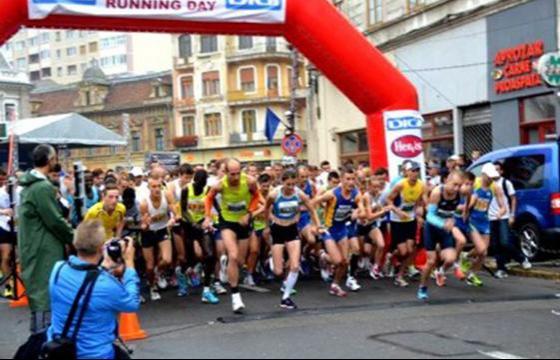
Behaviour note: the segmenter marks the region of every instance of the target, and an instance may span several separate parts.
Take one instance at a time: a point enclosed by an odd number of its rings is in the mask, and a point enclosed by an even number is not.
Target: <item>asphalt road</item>
[[[544,280],[515,278],[499,281],[486,277],[486,286],[479,289],[469,288],[462,284],[452,280],[445,289],[431,289],[432,300],[426,304],[415,300],[415,288],[395,289],[388,280],[377,282],[364,280],[364,290],[343,300],[329,296],[325,285],[316,280],[300,282],[296,301],[301,309],[295,312],[286,312],[279,308],[279,293],[275,285],[268,286],[269,293],[244,292],[243,297],[248,309],[244,316],[232,315],[228,296],[223,298],[222,304],[214,306],[200,304],[198,295],[194,294],[185,299],[177,299],[172,292],[163,293],[164,299],[161,303],[144,305],[140,313],[141,325],[150,335],[147,340],[131,343],[136,358],[557,358],[560,354],[560,317],[552,314],[552,309],[560,309],[560,300],[555,295],[560,292],[560,284]],[[4,330],[0,332],[0,358],[11,357],[18,345],[25,340],[27,329],[27,309],[12,310],[0,303],[0,324]]]

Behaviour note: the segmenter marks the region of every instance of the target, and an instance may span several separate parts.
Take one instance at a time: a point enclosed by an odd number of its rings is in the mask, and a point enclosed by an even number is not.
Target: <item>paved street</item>
[[[299,285],[300,293],[296,298],[301,310],[288,314],[277,307],[279,293],[275,291],[267,293],[245,293],[244,298],[249,309],[245,316],[235,316],[231,314],[228,300],[215,307],[203,306],[194,295],[186,299],[177,299],[172,292],[164,293],[164,302],[144,306],[140,315],[143,327],[151,336],[145,341],[133,343],[136,358],[294,358],[298,357],[325,358],[511,358],[511,356],[529,358],[556,358],[560,352],[559,332],[560,318],[552,314],[551,309],[560,308],[560,301],[554,295],[560,291],[560,285],[552,281],[518,278],[501,281],[485,278],[487,287],[479,289],[468,288],[452,280],[446,289],[432,289],[432,301],[427,305],[415,301],[414,289],[395,289],[388,281],[376,282],[364,281],[365,290],[346,299],[331,298],[319,281],[306,281]],[[26,335],[27,313],[25,309],[12,310],[5,306],[0,306],[0,325],[4,330],[0,339],[0,357],[10,357]]]

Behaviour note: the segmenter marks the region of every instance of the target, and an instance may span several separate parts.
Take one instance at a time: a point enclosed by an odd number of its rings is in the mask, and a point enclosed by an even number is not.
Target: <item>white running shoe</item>
[[[254,280],[252,275],[251,274],[247,274],[247,275],[244,279],[244,284],[245,286],[254,287],[256,286],[256,284]]]
[[[242,295],[238,293],[232,295],[232,302],[233,312],[236,314],[242,314],[245,309],[245,306],[242,300],[241,296]]]
[[[163,274],[160,274],[158,277],[157,281],[157,285],[160,290],[165,290],[167,289],[169,285]]]
[[[522,264],[522,268],[525,270],[531,270],[533,266],[532,265],[530,261],[526,258],[525,258],[524,262]]]
[[[220,259],[220,274],[219,272],[220,282],[223,283],[228,283],[228,275],[227,271],[228,267],[228,259],[226,255],[223,255]]]
[[[370,277],[374,280],[379,280],[385,277],[377,265],[373,265],[370,269]]]
[[[507,279],[509,277],[508,273],[502,270],[498,270],[495,274],[495,278],[500,279]]]
[[[160,295],[158,290],[157,287],[154,287],[150,289],[150,297],[151,301],[156,302],[161,300],[161,295]]]
[[[353,292],[357,292],[361,290],[361,286],[360,286],[355,278],[350,276],[350,277],[347,278],[346,287],[352,291]]]
[[[213,287],[216,294],[219,295],[226,295],[227,293],[227,289],[219,282],[215,282]]]

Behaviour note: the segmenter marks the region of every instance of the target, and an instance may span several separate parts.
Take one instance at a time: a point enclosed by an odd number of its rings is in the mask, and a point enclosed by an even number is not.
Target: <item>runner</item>
[[[354,211],[358,205],[358,199],[359,191],[355,188],[356,178],[355,171],[351,168],[346,168],[342,176],[342,182],[340,186],[328,191],[313,201],[313,206],[317,206],[324,203],[328,203],[325,217],[326,221],[327,231],[323,236],[323,241],[328,254],[322,253],[321,258],[322,268],[324,268],[326,263],[332,264],[335,268],[335,276],[330,288],[330,294],[339,297],[346,297],[347,293],[340,287],[341,283],[348,271],[349,253],[349,236],[353,235],[355,230],[351,229],[352,217]]]
[[[209,189],[207,186],[208,175],[205,170],[198,170],[194,175],[194,181],[182,190],[181,198],[180,202],[182,211],[182,222],[183,232],[186,237],[188,254],[204,264],[203,289],[202,302],[206,304],[218,304],[219,300],[211,290],[212,278],[216,265],[216,252],[214,238],[214,232],[203,229],[203,224],[205,216],[205,205],[206,199]],[[187,264],[185,263],[184,267],[179,269],[179,271],[184,279],[184,283],[179,282],[180,288],[179,296],[187,296],[187,284],[185,274]],[[190,261],[191,264],[195,261]]]
[[[102,223],[105,230],[107,241],[116,238],[121,238],[125,224],[126,207],[121,203],[118,202],[120,195],[119,189],[116,183],[110,182],[104,185],[103,196],[103,201],[95,205],[87,212],[84,221],[91,220],[100,220]]]
[[[150,194],[140,203],[140,212],[142,220],[142,245],[143,255],[146,262],[146,269],[150,291],[150,296],[152,301],[158,301],[162,299],[158,289],[165,290],[168,286],[167,281],[163,275],[165,270],[172,264],[172,245],[168,231],[175,225],[176,211],[173,205],[173,198],[162,189],[162,179],[159,177],[151,177],[149,181],[149,186]],[[155,266],[156,260],[155,256],[156,248],[159,252],[157,267]]]
[[[180,222],[177,222],[175,226],[172,229],[173,241],[176,257],[176,261],[175,274],[177,279],[178,289],[179,287],[177,296],[182,297],[187,295],[187,279],[185,275],[187,268],[187,256],[185,246],[185,237],[189,235],[184,232]],[[182,192],[192,181],[194,173],[192,166],[188,164],[184,164],[179,167],[178,172],[179,178],[171,182],[167,188],[167,197],[173,199],[172,206],[175,208],[178,219],[182,219],[182,213],[181,198]]]
[[[504,204],[504,194],[500,187],[493,187],[493,182],[501,177],[492,163],[488,163],[482,167],[482,176],[478,180],[469,206],[470,210],[470,234],[475,247],[471,253],[472,267],[467,277],[467,284],[471,286],[482,287],[483,283],[476,273],[481,270],[487,255],[490,242],[490,224],[489,211],[492,200],[496,195],[498,203],[498,216],[503,217],[507,210]]]
[[[10,195],[8,194],[6,173],[2,170],[0,170],[0,261],[0,269],[2,276],[0,277],[9,276],[12,271],[10,263],[13,247],[16,246],[16,234],[12,230],[10,226],[14,213],[11,207],[10,199]],[[11,298],[14,296],[13,289],[13,283],[11,282],[5,285],[3,297],[7,298]]]
[[[239,269],[243,266],[248,250],[248,241],[251,234],[250,225],[253,217],[252,212],[258,208],[260,198],[256,180],[241,173],[241,163],[237,160],[231,159],[226,162],[226,176],[220,183],[210,190],[206,202],[205,211],[206,219],[203,227],[208,230],[212,228],[212,210],[216,196],[221,195],[221,216],[220,223],[221,237],[227,251],[228,263],[228,277],[232,294],[232,305],[234,313],[242,313],[245,307],[239,292]]]
[[[423,199],[425,191],[425,185],[420,179],[420,164],[413,162],[408,162],[405,167],[406,178],[397,183],[390,194],[387,199],[387,203],[393,210],[391,213],[391,226],[393,245],[396,249],[393,255],[400,261],[399,271],[395,279],[395,285],[399,287],[408,287],[409,283],[404,278],[405,272],[412,263],[416,245],[417,231],[423,224]]]
[[[474,184],[476,180],[476,176],[470,172],[464,173],[463,184],[460,191],[461,197],[460,204],[457,209],[455,216],[455,220],[456,228],[460,231],[463,236],[464,241],[456,241],[456,249],[459,261],[454,264],[455,272],[455,276],[458,280],[463,281],[466,279],[466,273],[469,269],[469,265],[468,262],[462,261],[465,257],[463,257],[463,251],[470,236],[470,223],[469,219],[470,215],[470,211],[469,206],[473,192]]]
[[[456,244],[456,240],[459,239],[464,242],[463,236],[460,230],[456,227],[455,220],[455,215],[460,204],[461,200],[460,190],[463,182],[463,177],[461,173],[453,172],[448,177],[444,185],[438,186],[432,192],[428,204],[428,208],[427,223],[424,229],[424,244],[425,248],[428,253],[428,261],[423,271],[417,296],[419,300],[425,300],[429,299],[427,283],[433,270],[436,266],[439,257],[443,263],[442,268],[436,271],[436,284],[441,287],[445,285],[445,272],[453,266],[457,259]]]
[[[307,208],[303,206],[300,211],[300,219],[298,223],[298,230],[301,236],[301,238],[310,248],[314,246],[317,242],[316,237],[317,234],[311,231],[312,229],[312,222],[311,215]],[[300,166],[297,173],[298,177],[298,182],[297,186],[309,199],[313,199],[317,195],[317,191],[315,187],[310,180],[309,169],[305,166]]]
[[[364,252],[370,261],[369,271],[371,279],[378,280],[384,277],[382,270],[382,263],[385,250],[385,241],[382,233],[380,229],[381,223],[391,209],[388,207],[383,207],[380,202],[382,187],[382,182],[375,178],[371,178],[368,182],[368,187],[359,200],[360,213],[365,214],[365,218],[359,221],[358,226],[358,235],[363,239],[364,245]],[[373,259],[373,265],[370,264]]]
[[[273,243],[272,251],[274,272],[277,277],[283,277],[285,272],[284,261],[284,249],[287,249],[289,260],[289,271],[283,286],[283,294],[281,304],[281,308],[292,310],[298,308],[291,298],[292,292],[298,280],[300,265],[301,247],[297,225],[301,215],[301,207],[304,206],[309,213],[313,223],[311,231],[316,231],[320,224],[316,213],[312,205],[309,197],[296,187],[298,176],[296,172],[292,170],[288,170],[282,176],[282,186],[270,193],[267,199],[265,211],[271,222],[271,236]]]

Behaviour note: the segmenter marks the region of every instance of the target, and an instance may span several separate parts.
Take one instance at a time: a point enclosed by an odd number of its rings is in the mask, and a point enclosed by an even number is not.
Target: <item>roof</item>
[[[153,73],[152,74],[122,78],[116,78],[107,80],[108,92],[102,109],[96,111],[107,111],[145,106],[145,102],[154,99],[149,97],[152,92],[153,83],[161,79],[162,84],[172,84],[171,72]],[[37,88],[31,92],[31,102],[41,102],[38,112],[39,115],[48,115],[72,112],[79,108],[76,104],[79,99],[80,83],[65,85],[58,85],[54,86],[51,84],[47,87]]]
[[[0,51],[0,83],[6,83],[27,85],[31,86],[28,76],[22,72],[15,71],[9,64],[2,53]]]
[[[18,141],[23,144],[36,144],[45,143],[55,145],[65,145],[71,148],[99,146],[122,146],[126,145],[125,139],[121,136],[91,120],[79,114],[72,113],[58,115],[26,119],[16,121],[11,127],[18,137]]]

